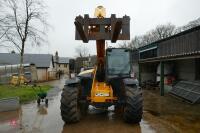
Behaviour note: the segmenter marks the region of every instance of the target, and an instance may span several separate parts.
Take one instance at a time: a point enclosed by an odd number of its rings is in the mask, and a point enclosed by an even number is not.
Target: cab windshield
[[[125,75],[129,75],[131,70],[130,56],[130,52],[128,50],[124,49],[113,49],[108,51],[107,52],[107,71],[108,75],[121,75],[121,76]]]

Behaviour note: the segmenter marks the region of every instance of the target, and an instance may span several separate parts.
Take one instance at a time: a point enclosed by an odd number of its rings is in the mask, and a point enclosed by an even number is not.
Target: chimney
[[[58,51],[56,51],[55,56],[55,62],[58,63],[59,62]]]

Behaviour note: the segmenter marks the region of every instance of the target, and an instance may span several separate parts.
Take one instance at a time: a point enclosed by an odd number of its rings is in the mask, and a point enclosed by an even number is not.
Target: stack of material
[[[169,92],[172,94],[179,97],[184,99],[188,101],[193,104],[198,103],[200,103],[200,81],[180,81],[174,86],[173,86],[172,90]]]
[[[158,87],[158,83],[152,80],[148,80],[143,82],[142,82],[141,86],[143,89],[152,90],[159,88]]]

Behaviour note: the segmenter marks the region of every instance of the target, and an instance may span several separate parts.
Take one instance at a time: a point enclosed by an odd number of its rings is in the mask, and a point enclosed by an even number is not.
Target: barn
[[[138,62],[134,64],[135,68],[138,68],[136,72],[138,72],[138,77],[141,85],[148,84],[159,83],[160,93],[162,95],[169,92],[174,94],[179,97],[189,100],[191,102],[200,102],[200,26],[198,26],[193,28],[179,33],[170,37],[157,41],[145,46],[141,47],[136,51],[134,51],[133,58]]]
[[[31,64],[35,64],[35,65],[37,69],[37,77],[39,82],[43,81],[47,81],[54,78],[55,75],[53,69],[54,71],[53,55],[49,54],[24,54],[24,64],[28,64],[27,63]],[[20,62],[20,54],[14,53],[0,53],[0,64],[1,66],[6,65],[10,65],[19,64]]]

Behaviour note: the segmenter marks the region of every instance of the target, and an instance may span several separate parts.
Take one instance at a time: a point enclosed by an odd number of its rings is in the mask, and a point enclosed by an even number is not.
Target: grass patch
[[[39,87],[36,87],[35,90],[32,88],[33,87],[28,85],[20,86],[4,85],[0,85],[0,99],[2,98],[15,97],[19,97],[20,99],[20,103],[23,103],[31,101],[37,99],[37,92],[39,92]],[[42,85],[41,88],[42,91],[46,92],[51,88],[52,88],[51,86],[47,85]]]

